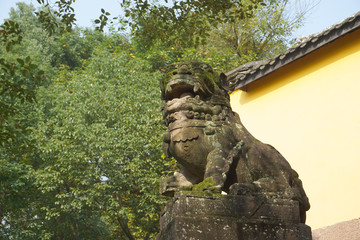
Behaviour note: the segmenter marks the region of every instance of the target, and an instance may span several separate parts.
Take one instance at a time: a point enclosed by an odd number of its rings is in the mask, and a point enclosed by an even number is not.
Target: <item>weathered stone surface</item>
[[[306,240],[311,239],[311,229],[307,225],[300,223],[299,206],[297,201],[287,199],[267,198],[259,196],[244,196],[240,195],[236,196],[195,196],[178,193],[167,205],[161,214],[161,218],[160,227],[161,231],[158,236],[158,240],[196,239],[201,240],[219,239],[234,240],[240,239],[249,240]]]
[[[162,110],[164,121],[168,128],[164,136],[163,148],[166,155],[174,157],[184,167],[180,172],[162,182],[161,187],[162,194],[172,196],[179,190],[199,183],[208,178],[212,178],[214,182],[214,191],[224,191],[232,195],[242,194],[272,196],[282,199],[294,200],[299,202],[299,207],[301,222],[305,223],[306,212],[310,207],[309,202],[297,173],[277,150],[271,146],[263,143],[252,136],[242,124],[238,115],[232,111],[227,91],[222,87],[226,81],[226,75],[215,73],[207,63],[189,62],[169,66],[161,83],[162,97]]]
[[[207,64],[195,62],[170,65],[161,84],[162,96],[162,110],[164,121],[168,128],[163,139],[163,151],[168,156],[172,156],[183,166],[182,170],[162,182],[160,189],[163,195],[175,196],[167,205],[161,215],[161,230],[158,236],[159,240],[191,239],[208,240],[212,239],[279,240],[306,240],[311,239],[311,228],[305,225],[306,212],[310,207],[309,202],[297,173],[276,149],[259,141],[250,134],[242,124],[238,115],[232,111],[228,94],[223,85],[226,81],[224,74],[218,74]],[[221,195],[222,191],[229,195]]]

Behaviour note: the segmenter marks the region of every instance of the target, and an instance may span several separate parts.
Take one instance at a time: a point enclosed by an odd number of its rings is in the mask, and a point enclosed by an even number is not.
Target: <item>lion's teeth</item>
[[[171,89],[173,88],[169,85],[166,86],[166,91],[167,93],[171,93],[173,89]]]
[[[200,88],[199,84],[195,84],[193,88],[193,90],[195,93],[198,92],[199,88]]]
[[[187,97],[192,97],[195,95],[193,93],[189,92],[184,92],[186,93],[182,93],[180,96],[180,98],[186,97],[189,96]]]

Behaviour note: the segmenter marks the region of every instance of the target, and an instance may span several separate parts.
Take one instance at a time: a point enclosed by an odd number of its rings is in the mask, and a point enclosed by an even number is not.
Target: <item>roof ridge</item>
[[[359,28],[360,26],[360,11],[337,23],[332,25],[318,33],[311,34],[303,41],[302,41],[297,45],[280,54],[269,60],[265,60],[252,62],[242,65],[237,68],[224,74],[228,77],[229,90],[233,91],[237,89],[243,89],[245,85],[257,80],[275,70],[312,52],[317,49],[322,47],[335,40]],[[252,68],[245,71],[242,70],[247,64]]]

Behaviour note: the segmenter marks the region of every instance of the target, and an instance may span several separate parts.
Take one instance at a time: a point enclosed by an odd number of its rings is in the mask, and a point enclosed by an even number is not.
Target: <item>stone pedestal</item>
[[[160,232],[158,236],[158,240],[184,240],[188,239],[197,240],[210,240],[214,239],[227,240],[236,240],[240,239],[249,240],[311,240],[311,228],[304,224],[300,223],[298,202],[286,199],[270,198],[254,196],[230,195],[202,196],[196,196],[177,193],[162,212],[160,220]]]

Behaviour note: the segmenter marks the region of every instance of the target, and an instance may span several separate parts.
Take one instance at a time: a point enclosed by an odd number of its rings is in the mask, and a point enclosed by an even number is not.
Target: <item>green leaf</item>
[[[20,65],[24,65],[24,63],[23,59],[18,58],[16,59],[17,61]]]

